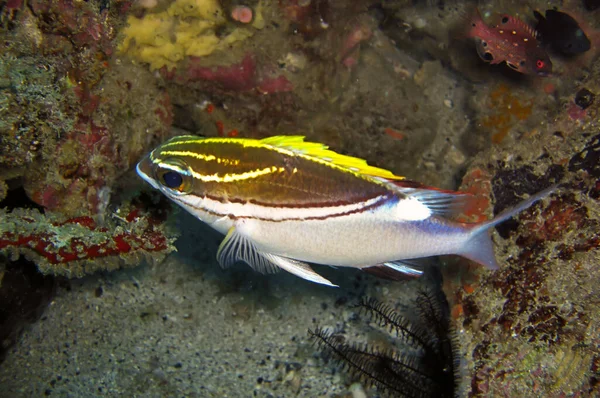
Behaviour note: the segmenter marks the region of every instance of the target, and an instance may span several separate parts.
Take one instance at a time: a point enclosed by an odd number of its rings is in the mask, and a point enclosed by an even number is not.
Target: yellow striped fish
[[[520,212],[552,191],[548,189],[533,196],[489,221],[475,224],[457,223],[450,218],[464,207],[466,194],[439,190],[408,181],[386,170],[368,165],[365,160],[339,154],[318,143],[306,142],[302,136],[276,136],[260,140],[239,138],[205,138],[194,136],[177,136],[156,148],[136,166],[139,176],[186,210],[226,236],[219,248],[217,258],[223,268],[242,260],[261,273],[274,272],[281,268],[309,281],[334,286],[331,282],[313,271],[308,263],[332,265],[418,276],[423,271],[415,259],[432,256],[452,254],[461,255],[493,269],[497,267],[489,232],[490,228]]]

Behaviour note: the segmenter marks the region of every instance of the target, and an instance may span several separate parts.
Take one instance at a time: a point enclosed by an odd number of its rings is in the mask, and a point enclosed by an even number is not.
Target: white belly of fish
[[[467,232],[457,224],[453,224],[441,219],[412,220],[408,221],[393,219],[395,212],[384,205],[369,211],[321,219],[270,221],[249,218],[236,220],[233,224],[237,232],[252,240],[259,250],[303,261],[330,265],[356,267],[360,268],[390,261],[456,253],[466,241],[468,236]]]

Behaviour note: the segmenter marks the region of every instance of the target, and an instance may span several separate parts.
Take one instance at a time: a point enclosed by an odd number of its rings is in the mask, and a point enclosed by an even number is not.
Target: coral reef
[[[596,118],[586,114],[576,121],[570,118],[567,103],[561,116],[543,132],[526,133],[517,157],[508,164],[506,160],[513,156],[513,147],[498,147],[476,159],[465,176],[463,187],[481,195],[481,209],[489,205],[493,194],[493,212],[497,213],[519,201],[524,194],[531,194],[553,183],[562,182],[557,192],[548,199],[520,215],[517,220],[498,226],[498,258],[505,263],[499,271],[493,273],[477,268],[469,268],[468,274],[452,265],[446,270],[446,289],[453,307],[452,313],[461,345],[467,352],[468,374],[463,381],[463,390],[470,396],[486,395],[563,397],[568,396],[594,396],[600,393],[598,365],[600,340],[598,318],[599,304],[597,287],[600,282],[600,273],[597,266],[600,244],[597,233],[600,226],[599,204],[600,168],[600,126]],[[595,115],[599,106],[591,104],[587,111]],[[592,83],[594,92],[598,84]]]
[[[303,135],[402,175],[446,189],[461,187],[477,198],[462,218],[469,222],[481,222],[549,184],[562,183],[558,191],[494,232],[500,269],[493,273],[459,259],[446,259],[444,287],[451,305],[451,326],[458,331],[459,349],[467,355],[457,394],[470,396],[582,396],[600,395],[599,272],[600,124],[599,20],[581,2],[563,2],[589,36],[593,48],[581,57],[567,59],[550,54],[557,75],[541,80],[512,74],[506,68],[491,68],[478,59],[472,41],[459,40],[450,29],[463,24],[470,2],[303,0],[11,0],[0,3],[0,296],[8,306],[23,309],[27,319],[15,318],[0,308],[0,315],[17,325],[36,318],[60,278],[161,260],[172,250],[176,234],[166,222],[170,207],[138,192],[132,168],[143,154],[171,135],[190,132],[207,136]],[[156,391],[192,396],[196,382],[180,391],[175,377],[154,374],[158,364],[137,380],[111,377],[124,369],[141,369],[126,347],[139,341],[137,326],[119,312],[114,319],[137,329],[131,336],[119,336],[127,367],[89,355],[89,368],[106,370],[103,388],[129,386],[130,395]],[[361,337],[374,350],[366,353],[323,330],[315,331],[323,345],[359,359],[350,369],[365,369],[373,376],[382,363],[406,364],[406,356],[388,356],[394,339],[371,335]],[[57,380],[54,373],[27,394],[31,373],[11,377],[34,362],[43,363],[55,350],[25,350],[22,364],[6,371],[15,395],[42,395],[46,389],[72,395],[83,383],[76,375],[81,362],[72,361],[69,387]],[[239,284],[220,275],[206,278],[197,290],[189,279],[180,284],[199,297],[219,283],[239,290],[231,321],[252,323],[259,315],[270,316],[276,305],[255,311]],[[400,311],[365,301],[374,318],[398,331],[420,362],[429,344],[414,343],[401,333],[416,330],[441,311],[405,323]],[[182,357],[198,366],[188,381],[206,377],[206,356],[219,365],[210,376],[231,396],[229,381],[248,382],[223,371],[222,352],[183,353]],[[157,303],[184,323],[205,318],[220,308],[209,299],[199,313],[197,299],[189,300],[190,310],[179,305],[180,297]],[[532,20],[531,9],[548,5],[540,1],[485,2],[481,13],[497,11]],[[289,323],[267,337],[296,345],[283,335],[292,321],[288,319],[287,291],[273,300],[286,309],[279,315]],[[210,348],[209,341],[203,339],[215,330],[199,321],[189,344]],[[189,263],[214,263],[209,244],[191,255]],[[257,392],[277,384],[252,367]],[[317,396],[300,382],[300,369],[289,380],[300,396]],[[375,291],[387,289],[393,295],[406,286],[362,281]],[[59,339],[72,336],[71,329],[45,325]],[[253,352],[261,348],[251,327],[246,336]],[[148,337],[146,364],[160,361],[149,357],[157,342]],[[307,290],[299,286],[294,300],[304,304]],[[0,339],[14,341],[15,332],[0,333]],[[106,314],[115,315],[113,301],[106,301]],[[171,258],[178,273],[183,268],[181,258]],[[257,281],[256,296],[264,297],[265,288]],[[229,358],[238,358],[243,347],[234,347]],[[159,317],[158,328],[176,324]],[[80,359],[85,356],[74,344],[71,353]],[[114,349],[99,338],[103,351]],[[449,373],[438,373],[450,384]],[[92,277],[76,283],[95,283]],[[107,327],[102,318],[96,330]]]
[[[165,229],[166,214],[164,210],[145,210],[146,205],[138,199],[132,204],[123,203],[114,220],[106,220],[104,225],[100,225],[90,216],[67,218],[55,215],[43,215],[37,210],[28,210],[16,209],[11,212],[0,210],[0,253],[6,253],[15,260],[22,254],[29,260],[34,261],[41,273],[73,277],[80,277],[99,270],[113,270],[127,264],[136,265],[145,260],[161,261],[168,253],[174,250],[173,244],[175,233]]]
[[[113,17],[85,2],[64,1],[53,2],[32,1],[17,7],[13,17],[14,27],[2,31],[3,41],[3,54],[0,67],[0,112],[2,119],[0,126],[0,143],[5,150],[0,157],[0,181],[10,181],[13,186],[24,186],[30,198],[48,210],[71,216],[103,214],[116,181],[152,145],[164,138],[169,131],[171,110],[168,96],[158,88],[149,71],[121,62],[109,62],[108,57],[113,53]]]
[[[531,115],[532,111],[532,99],[523,98],[510,90],[506,85],[501,84],[490,93],[488,107],[494,110],[494,113],[484,116],[481,121],[482,126],[493,133],[491,138],[493,143],[500,143],[504,139],[511,129],[515,127],[518,123],[528,119]]]

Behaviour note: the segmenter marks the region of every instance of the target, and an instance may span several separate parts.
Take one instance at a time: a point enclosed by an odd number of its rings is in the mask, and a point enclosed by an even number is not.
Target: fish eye
[[[166,159],[157,164],[155,172],[155,179],[164,187],[177,193],[183,194],[190,193],[192,186],[192,176],[188,165],[184,162],[178,159]]]
[[[542,60],[538,59],[536,62],[536,66],[538,69],[542,69],[545,65],[545,62]]]
[[[501,21],[504,25],[505,24],[509,21],[509,18],[506,16],[504,16]]]
[[[178,172],[172,171],[168,171],[162,175],[163,184],[168,187],[174,189],[180,187],[183,182],[183,177]]]

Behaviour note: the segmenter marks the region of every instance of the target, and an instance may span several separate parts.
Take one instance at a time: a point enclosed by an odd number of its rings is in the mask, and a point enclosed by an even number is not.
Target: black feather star
[[[318,327],[309,333],[322,350],[328,353],[354,376],[372,385],[391,396],[410,397],[456,397],[457,384],[458,354],[453,333],[450,328],[448,304],[442,292],[421,291],[416,301],[418,320],[412,320],[398,313],[392,308],[372,298],[362,300],[358,306],[362,312],[370,315],[372,320],[381,328],[387,329],[396,336],[396,348],[383,349],[355,343],[347,344],[341,336]]]

